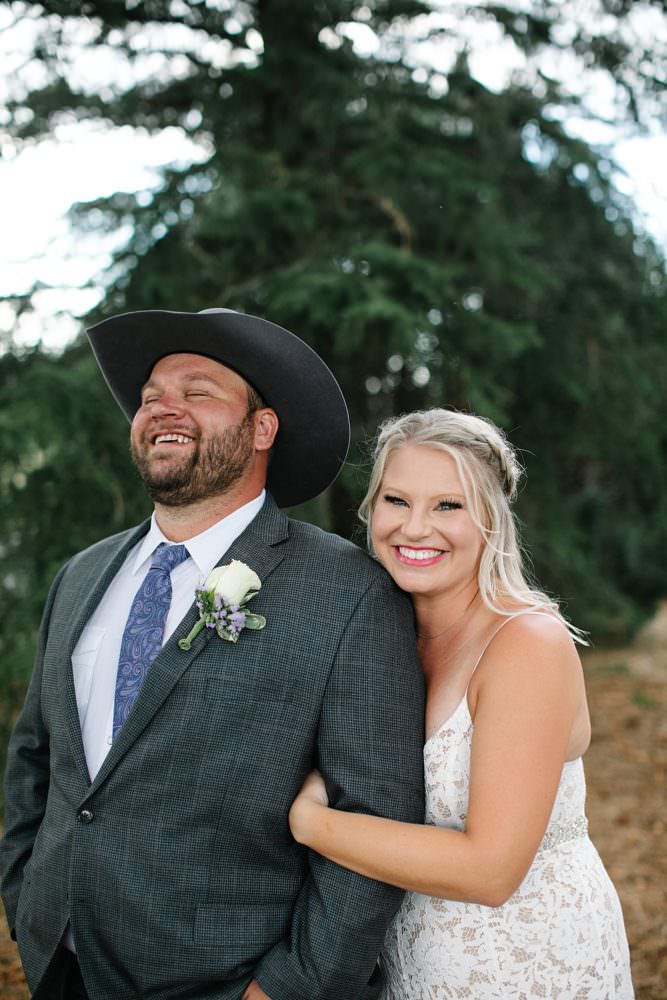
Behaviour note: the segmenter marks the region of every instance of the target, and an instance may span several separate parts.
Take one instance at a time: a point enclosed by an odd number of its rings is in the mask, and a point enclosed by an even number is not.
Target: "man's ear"
[[[272,446],[278,431],[279,423],[278,417],[274,410],[267,408],[263,408],[254,414],[255,422],[254,443],[256,451],[268,451]]]

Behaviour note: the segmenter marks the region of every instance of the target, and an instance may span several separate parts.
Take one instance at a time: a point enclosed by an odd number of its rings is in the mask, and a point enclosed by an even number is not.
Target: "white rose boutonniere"
[[[235,560],[228,564],[214,569],[209,575],[201,588],[195,591],[196,605],[201,616],[186,638],[180,640],[178,644],[181,649],[188,651],[194,639],[204,627],[214,629],[219,637],[231,642],[237,642],[242,629],[261,630],[267,625],[265,617],[251,613],[246,604],[261,590],[261,581],[255,572],[243,562]]]

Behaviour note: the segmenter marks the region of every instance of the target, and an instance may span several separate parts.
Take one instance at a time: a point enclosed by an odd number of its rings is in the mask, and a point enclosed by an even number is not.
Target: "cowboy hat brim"
[[[174,353],[199,353],[232,369],[249,382],[278,416],[280,425],[268,471],[267,486],[279,506],[291,506],[313,498],[333,482],[345,462],[350,440],[350,424],[346,403],[336,379],[318,354],[298,337],[283,328],[264,319],[224,309],[215,309],[197,313],[150,310],[122,314],[98,323],[87,331],[93,352],[113,396],[131,422],[141,403],[141,391],[157,361]]]

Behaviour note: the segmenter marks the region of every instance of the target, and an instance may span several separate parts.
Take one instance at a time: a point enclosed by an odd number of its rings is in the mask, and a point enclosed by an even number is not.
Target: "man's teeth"
[[[401,555],[412,560],[425,560],[434,558],[442,554],[442,550],[437,550],[421,549],[417,550],[400,546],[398,548]]]
[[[191,442],[192,438],[183,435],[175,434],[161,434],[156,437],[155,441],[155,445],[166,442],[174,442],[182,444],[186,444]]]

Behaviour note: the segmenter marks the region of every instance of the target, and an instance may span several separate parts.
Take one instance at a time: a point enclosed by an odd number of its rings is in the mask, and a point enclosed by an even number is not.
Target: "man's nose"
[[[150,415],[154,418],[161,418],[165,416],[179,416],[184,414],[185,410],[184,399],[175,391],[167,390],[149,404]]]

